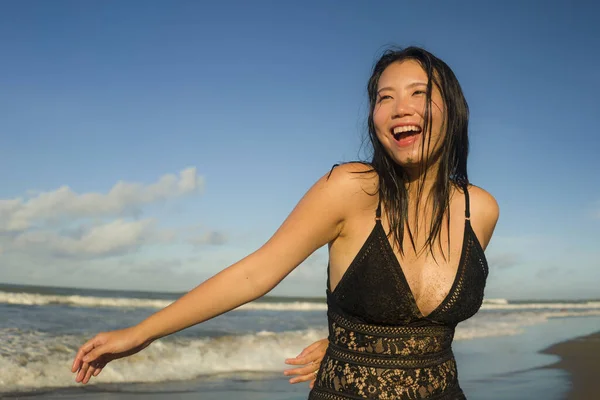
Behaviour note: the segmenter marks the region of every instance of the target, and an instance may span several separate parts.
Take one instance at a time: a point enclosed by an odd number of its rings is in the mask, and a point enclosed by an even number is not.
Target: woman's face
[[[443,142],[444,136],[442,129],[444,118],[444,105],[441,94],[436,85],[432,85],[431,102],[431,123],[427,132],[423,132],[425,119],[426,99],[426,93],[428,78],[426,73],[418,62],[413,60],[406,60],[390,64],[383,72],[379,79],[376,98],[376,102],[373,113],[373,121],[378,139],[391,157],[400,165],[406,167],[414,167],[424,162],[439,150]],[[428,148],[427,141],[431,140]],[[425,145],[425,152],[421,151]]]

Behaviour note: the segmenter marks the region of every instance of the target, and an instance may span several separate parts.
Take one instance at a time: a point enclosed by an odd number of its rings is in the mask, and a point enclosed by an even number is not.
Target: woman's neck
[[[435,163],[426,169],[419,166],[405,169],[408,177],[407,188],[409,198],[416,199],[419,197],[426,199],[431,192],[438,178],[439,163]]]

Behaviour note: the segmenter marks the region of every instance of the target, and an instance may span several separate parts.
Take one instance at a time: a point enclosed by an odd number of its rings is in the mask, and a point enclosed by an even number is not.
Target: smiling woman
[[[286,374],[301,376],[293,381],[316,379],[308,398],[316,400],[375,399],[465,399],[457,378],[456,364],[451,347],[456,325],[474,315],[481,307],[488,270],[484,250],[491,238],[499,213],[495,199],[484,190],[469,184],[466,170],[468,147],[468,107],[455,76],[445,63],[423,49],[413,47],[386,52],[375,66],[368,85],[370,105],[369,132],[374,154],[369,162],[347,163],[332,170],[315,183],[268,242],[255,252],[206,281],[172,304],[133,327],[98,334],[79,349],[72,366],[77,381],[85,383],[100,373],[107,362],[139,352],[157,339],[229,311],[266,294],[312,253],[327,244],[329,248],[328,286],[327,290],[329,337],[311,345],[299,357],[287,362],[304,365]]]
[[[406,61],[402,63],[390,65],[382,74],[379,81],[382,87],[377,91],[376,107],[373,113],[373,122],[377,128],[378,139],[388,146],[397,145],[400,157],[394,161],[407,165],[419,165],[425,151],[423,129],[421,123],[427,131],[427,124],[434,122],[428,138],[429,142],[433,138],[434,147],[428,147],[427,156],[438,151],[443,139],[441,133],[442,127],[443,103],[439,89],[435,88],[432,93],[435,99],[427,100],[427,75],[416,61]],[[429,119],[410,110],[424,110],[423,114],[432,110],[427,104],[435,105],[434,110]],[[400,118],[395,121],[389,116],[393,113],[397,113]],[[392,122],[389,129],[384,128]],[[390,141],[390,136],[394,139],[395,143]],[[392,156],[398,153],[392,152]],[[406,118],[402,118],[403,114]]]

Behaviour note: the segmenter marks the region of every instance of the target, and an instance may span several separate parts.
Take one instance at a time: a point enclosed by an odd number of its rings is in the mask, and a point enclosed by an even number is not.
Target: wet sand
[[[556,344],[543,351],[543,353],[559,356],[561,360],[544,368],[562,369],[566,371],[570,374],[571,380],[571,387],[566,399],[571,400],[587,400],[600,398],[600,332],[577,338],[564,342]]]

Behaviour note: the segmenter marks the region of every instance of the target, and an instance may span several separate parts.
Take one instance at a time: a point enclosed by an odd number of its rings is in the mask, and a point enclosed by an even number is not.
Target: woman
[[[325,244],[329,244],[328,290],[329,343],[308,398],[335,400],[362,398],[385,399],[463,399],[451,346],[455,325],[477,312],[482,302],[487,270],[483,251],[491,238],[499,213],[497,203],[489,193],[468,183],[466,163],[468,150],[468,108],[457,79],[445,63],[423,49],[411,47],[403,50],[386,52],[376,64],[368,85],[370,105],[369,132],[374,155],[370,163],[348,163],[335,168],[316,182],[269,241],[255,252],[206,281],[172,304],[133,327],[99,334],[79,348],[72,367],[78,382],[87,383],[91,376],[96,376],[109,361],[136,353],[156,339],[209,319],[263,296],[312,253]]]

